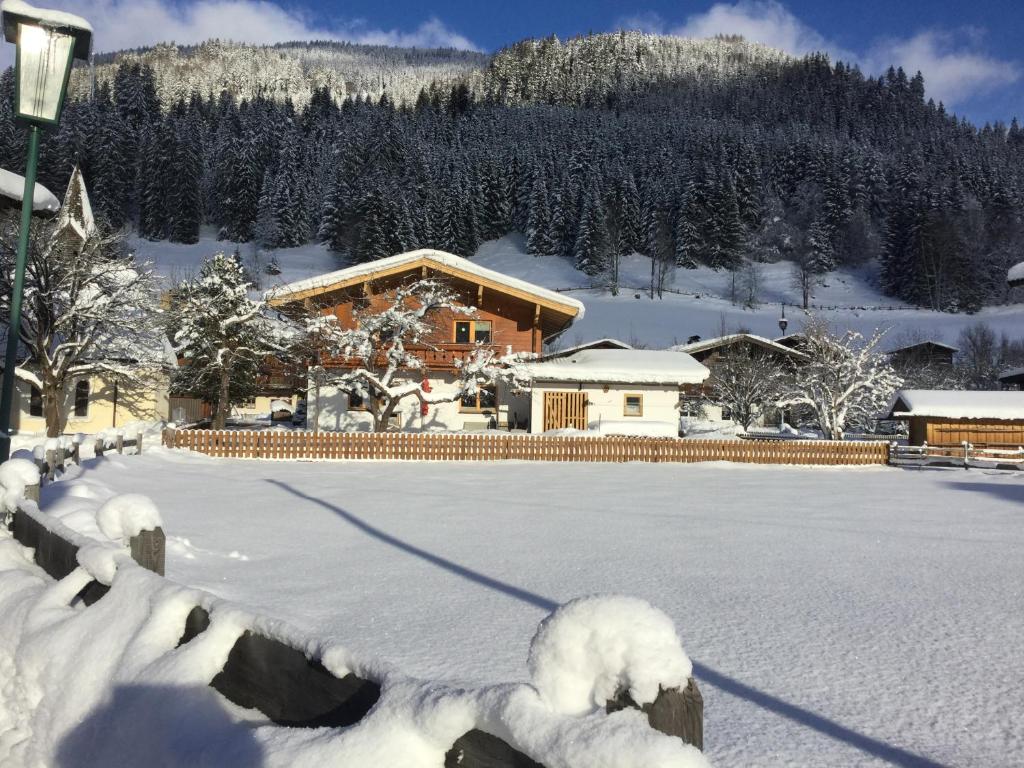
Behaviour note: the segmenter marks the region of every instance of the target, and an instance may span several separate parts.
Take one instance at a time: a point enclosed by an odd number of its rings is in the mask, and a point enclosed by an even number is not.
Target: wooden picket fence
[[[267,459],[482,461],[514,460],[576,462],[621,462],[682,463],[716,461],[768,464],[818,465],[874,465],[888,463],[890,445],[876,442],[693,440],[662,438],[611,436],[600,437],[552,436],[516,434],[382,433],[284,431],[225,431],[166,429],[163,438],[164,446],[187,449],[216,457]]]

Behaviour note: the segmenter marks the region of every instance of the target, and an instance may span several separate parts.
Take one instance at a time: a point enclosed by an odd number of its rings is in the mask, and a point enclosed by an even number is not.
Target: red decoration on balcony
[[[431,392],[431,387],[428,379],[424,376],[421,386],[422,391],[427,392],[427,393]]]
[[[426,417],[429,412],[429,406],[427,402],[421,400],[420,407],[420,411],[421,417]]]

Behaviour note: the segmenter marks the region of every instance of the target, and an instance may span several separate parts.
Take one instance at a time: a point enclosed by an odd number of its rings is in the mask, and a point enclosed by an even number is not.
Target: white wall
[[[538,382],[533,386],[531,402],[531,433],[541,433],[544,427],[544,393],[551,391],[583,391],[587,393],[588,409],[587,416],[590,428],[596,428],[600,421],[628,422],[634,420],[638,422],[661,422],[679,425],[679,388],[673,385],[632,385],[612,384],[606,385],[589,383],[581,384],[573,382]],[[624,415],[624,397],[627,393],[643,395],[643,415],[638,417]]]

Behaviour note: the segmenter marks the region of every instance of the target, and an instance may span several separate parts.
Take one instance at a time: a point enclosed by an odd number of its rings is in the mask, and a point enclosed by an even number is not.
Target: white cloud
[[[260,44],[269,44],[294,40],[342,40],[361,43],[424,47],[447,47],[477,50],[477,46],[464,36],[453,31],[438,19],[432,17],[410,31],[378,29],[361,20],[344,20],[329,25],[317,24],[308,12],[296,9],[287,10],[276,3],[265,0],[194,0],[180,4],[170,0],[48,0],[47,7],[74,12],[90,21],[95,31],[93,50],[97,52],[112,51],[172,41],[181,44],[193,44],[213,38]],[[6,64],[13,58],[13,46],[5,46]]]
[[[682,36],[703,38],[721,34],[741,35],[747,39],[797,55],[817,51],[838,52],[838,47],[828,41],[819,33],[796,17],[782,4],[773,0],[741,0],[735,3],[717,3],[705,12],[690,16],[682,26],[672,29],[672,33]]]
[[[907,39],[888,39],[877,42],[864,57],[861,65],[868,71],[879,72],[891,66],[901,66],[910,76],[919,71],[924,73],[927,95],[950,106],[1016,83],[1021,79],[1021,68],[1016,62],[1001,60],[978,50],[980,39],[976,31],[965,31],[963,36],[941,31],[931,30],[919,33]]]
[[[703,12],[689,16],[682,25],[671,26],[655,13],[645,13],[620,20],[620,27],[699,38],[711,37],[718,34],[741,35],[747,39],[799,55],[819,51],[827,52],[833,59],[856,64],[868,74],[881,74],[890,66],[902,66],[909,76],[920,70],[925,78],[927,95],[950,105],[960,104],[1017,83],[1023,77],[1020,63],[994,57],[983,50],[984,31],[970,26],[955,31],[927,30],[906,38],[878,39],[864,52],[851,51],[829,39],[799,19],[777,0],[740,0],[734,3],[718,2]]]

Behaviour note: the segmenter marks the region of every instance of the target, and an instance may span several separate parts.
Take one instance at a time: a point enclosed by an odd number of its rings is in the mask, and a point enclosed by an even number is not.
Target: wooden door
[[[585,392],[579,391],[554,391],[545,393],[544,402],[544,431],[568,428],[573,428],[585,431],[588,427],[587,412],[587,397]]]

